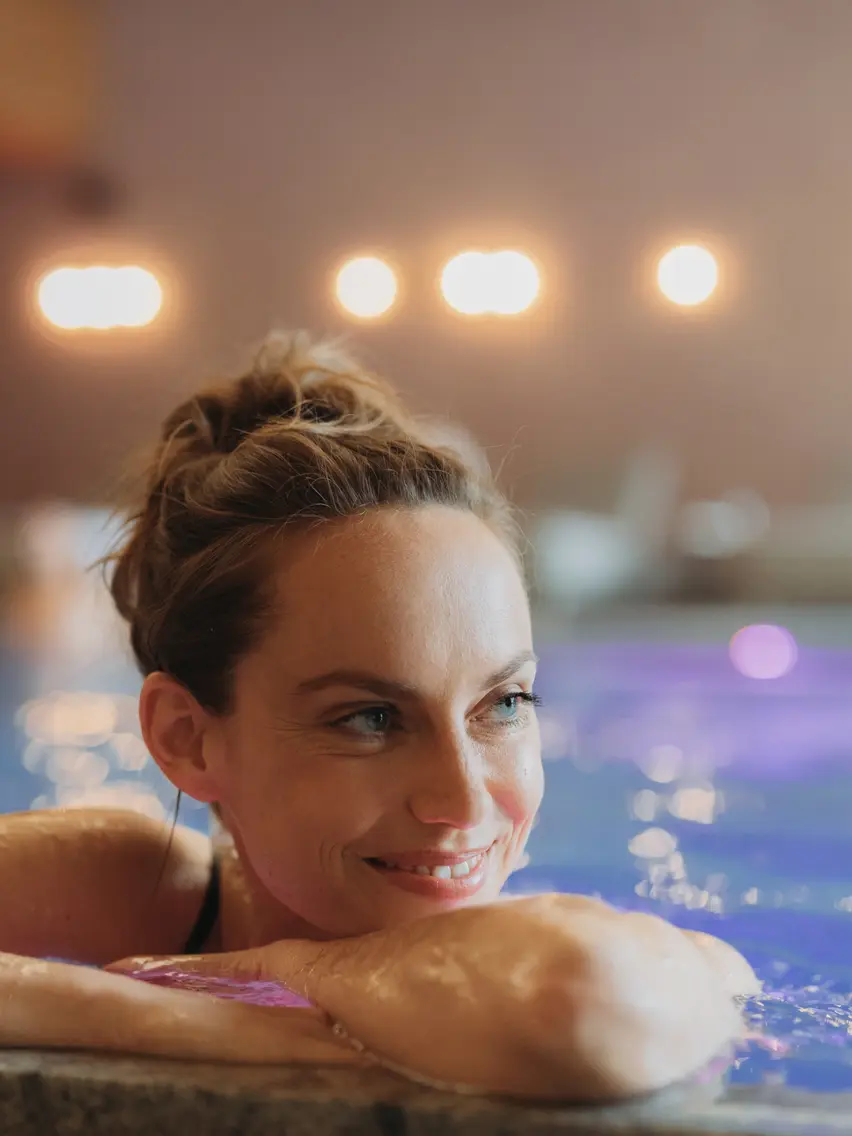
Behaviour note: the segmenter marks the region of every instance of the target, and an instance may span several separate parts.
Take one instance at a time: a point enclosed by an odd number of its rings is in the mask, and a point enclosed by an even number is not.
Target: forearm
[[[745,958],[734,948],[726,942],[706,933],[698,931],[683,931],[685,935],[702,951],[712,967],[719,975],[729,996],[746,998],[758,995],[762,989],[762,984]]]
[[[309,1009],[267,1008],[154,986],[97,970],[0,953],[0,1047],[98,1050],[194,1060],[253,1063],[358,1063],[362,1058],[333,1036],[322,1012]]]
[[[445,955],[438,943],[404,970],[381,936],[346,945],[347,958],[336,957],[339,944],[328,944],[313,977],[313,996],[379,1057],[432,1080],[506,1093],[577,1100],[616,1098],[654,1091],[699,1071],[716,1057],[724,1056],[742,1030],[742,1021],[716,959],[700,944],[662,920],[647,916],[624,916],[603,905],[556,898],[518,908],[516,927],[507,922],[501,936],[485,933],[468,942],[465,955]],[[424,923],[408,928],[409,941],[428,930]]]
[[[227,976],[238,981],[275,980],[321,1007],[377,1060],[422,1079],[512,1095],[580,1100],[622,1097],[652,1091],[698,1071],[728,1046],[741,1031],[741,1021],[724,976],[701,945],[672,926],[650,916],[621,914],[599,901],[577,896],[546,895],[446,913],[355,939],[320,943],[284,941],[230,954],[167,960],[165,965],[194,973]]]
[[[729,1056],[744,1027],[725,972],[714,953],[660,918],[632,913],[584,926],[582,918],[574,922],[574,932],[586,942],[588,965],[583,984],[562,984],[557,977],[543,985],[539,1003],[543,1016],[535,1023],[541,1048],[557,1066],[568,1058],[575,1076],[589,1098],[622,1097],[654,1091],[699,1072],[715,1058]],[[559,1018],[565,1023],[562,1031],[555,1027]]]

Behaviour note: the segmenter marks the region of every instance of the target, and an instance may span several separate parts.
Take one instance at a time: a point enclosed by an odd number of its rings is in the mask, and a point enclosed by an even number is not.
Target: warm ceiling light
[[[488,266],[488,256],[482,252],[470,251],[456,256],[447,263],[443,270],[441,278],[441,290],[445,300],[455,311],[467,315],[481,315],[488,311],[489,289],[487,274]]]
[[[538,271],[529,257],[515,250],[503,250],[494,252],[468,251],[455,256],[446,264],[441,277],[441,290],[447,304],[462,315],[516,315],[527,309],[538,295],[540,284]]]
[[[538,270],[530,258],[522,253],[510,249],[491,254],[489,268],[492,279],[491,311],[500,315],[512,315],[521,313],[531,306],[539,293],[540,283]]]
[[[657,272],[658,285],[662,293],[672,302],[681,306],[694,306],[705,302],[715,290],[718,282],[718,265],[712,254],[705,247],[694,245],[681,245],[670,250],[659,261]]]
[[[162,304],[162,290],[158,281],[149,271],[137,266],[90,266],[82,268],[63,267],[53,270],[43,277],[38,287],[38,303],[43,314],[49,322],[62,329],[94,329],[103,330],[121,327],[140,327],[148,324],[157,316]]]
[[[394,272],[386,263],[377,257],[365,256],[349,260],[339,271],[336,280],[336,293],[341,306],[349,313],[359,318],[366,319],[378,317],[390,309],[396,298],[397,284]]]

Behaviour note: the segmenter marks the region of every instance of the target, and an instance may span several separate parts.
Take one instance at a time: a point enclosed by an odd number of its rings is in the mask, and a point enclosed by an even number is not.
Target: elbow
[[[567,976],[556,968],[541,979],[526,1009],[523,1033],[523,1061],[519,1072],[536,1095],[567,1100],[593,1102],[642,1096],[683,1080],[707,1067],[715,1059],[729,1057],[733,1042],[742,1035],[742,1016],[718,977],[698,951],[684,949],[673,937],[665,950],[633,936],[626,925],[613,931],[613,939],[587,954],[584,965]]]

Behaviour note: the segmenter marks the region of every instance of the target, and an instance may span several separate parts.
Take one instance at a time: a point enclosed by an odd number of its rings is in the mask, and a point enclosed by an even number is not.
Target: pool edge
[[[714,1133],[718,1136],[813,1136],[852,1132],[852,1093],[817,1094],[771,1086],[676,1085],[656,1096],[622,1104],[597,1107],[540,1107],[434,1092],[377,1069],[366,1071],[317,1066],[226,1066],[80,1053],[19,1050],[0,1052],[0,1130],[7,1136],[42,1136],[50,1131],[169,1136],[242,1132],[249,1136],[286,1132],[289,1136],[362,1133],[389,1136],[441,1133],[475,1136],[557,1132],[658,1132],[667,1136]]]

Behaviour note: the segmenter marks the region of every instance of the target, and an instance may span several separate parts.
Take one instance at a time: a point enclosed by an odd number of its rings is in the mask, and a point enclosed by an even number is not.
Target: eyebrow
[[[371,672],[355,669],[340,669],[305,680],[297,686],[294,692],[296,696],[303,696],[336,686],[345,686],[364,690],[384,697],[411,698],[418,696],[416,689],[408,684],[384,678]],[[516,655],[504,666],[492,674],[484,681],[483,688],[491,688],[509,679],[524,665],[531,662],[538,663],[538,658],[532,650],[525,650]]]

